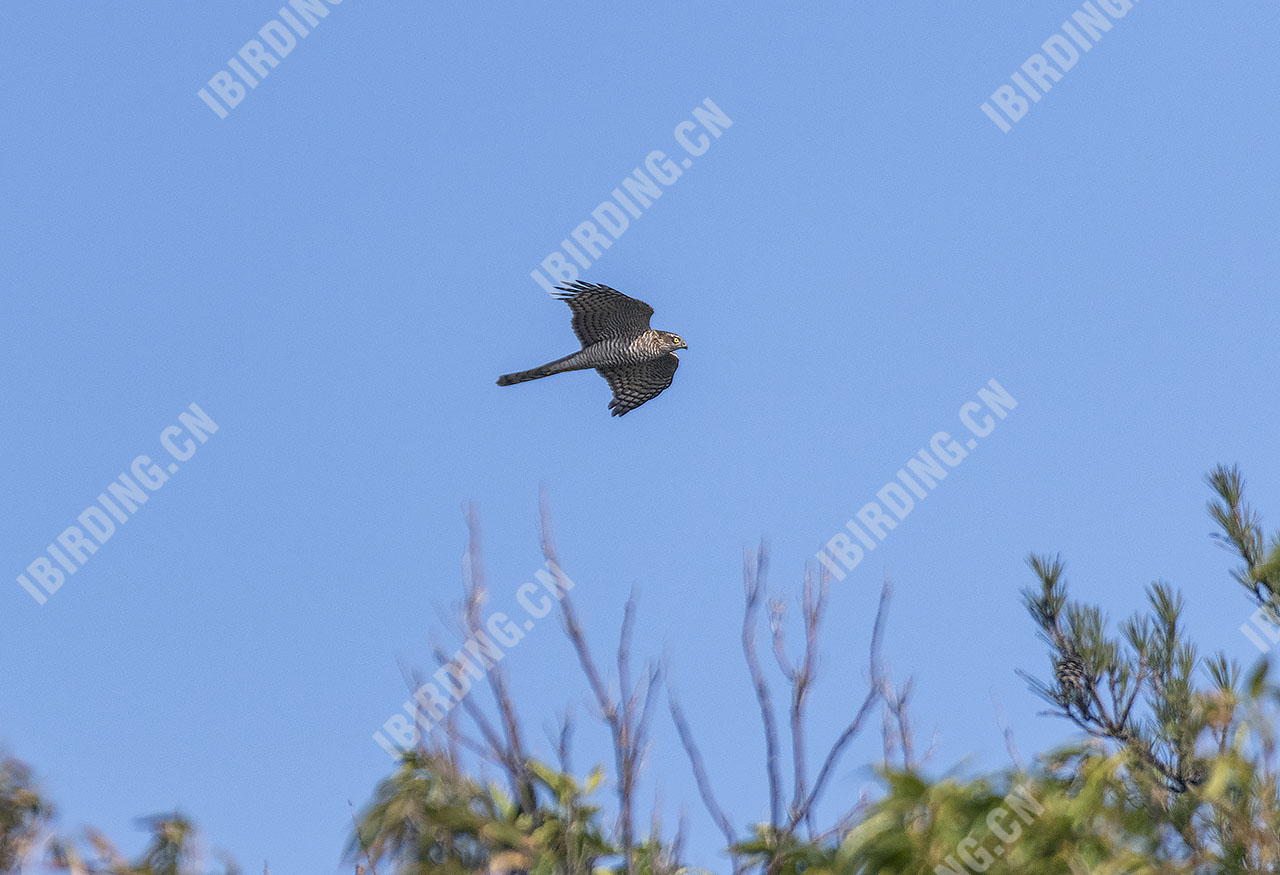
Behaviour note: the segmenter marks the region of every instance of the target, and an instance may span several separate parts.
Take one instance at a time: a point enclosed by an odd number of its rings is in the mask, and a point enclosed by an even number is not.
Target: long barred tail
[[[510,374],[501,375],[497,380],[497,385],[504,386],[516,384],[551,376],[554,372],[546,370],[544,366]]]
[[[569,371],[593,367],[589,364],[584,364],[581,351],[528,370],[500,376],[497,381],[498,386],[511,385],[542,378]]]

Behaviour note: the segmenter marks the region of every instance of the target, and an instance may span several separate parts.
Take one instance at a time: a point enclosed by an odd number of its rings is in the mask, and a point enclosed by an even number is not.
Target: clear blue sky
[[[1182,588],[1198,641],[1250,660],[1257,652],[1237,629],[1250,610],[1210,538],[1202,474],[1218,461],[1241,462],[1258,505],[1280,522],[1280,465],[1274,452],[1277,235],[1274,4],[1197,11],[1143,0],[1006,134],[978,109],[1079,5],[995,3],[931,10],[881,4],[761,11],[728,4],[631,9],[342,2],[223,120],[195,94],[279,7],[236,0],[144,8],[24,2],[0,8],[1,91],[0,322],[5,433],[0,744],[36,766],[69,827],[90,822],[137,845],[130,818],[179,806],[252,872],[266,858],[276,873],[334,872],[349,825],[346,799],[362,803],[391,763],[369,736],[406,698],[397,660],[420,666],[459,587],[465,501],[479,506],[495,608],[512,609],[516,587],[539,567],[535,526],[539,483],[548,487],[564,563],[593,643],[610,651],[628,587],[641,591],[637,648],[670,658],[684,702],[736,821],[764,816],[760,734],[738,647],[741,550],[764,536],[773,547],[773,586],[794,589],[804,564],[938,430],[959,430],[957,410],[993,377],[1020,403],[833,593],[813,757],[862,695],[867,628],[882,575],[896,580],[886,651],[896,677],[916,677],[918,731],[938,739],[934,766],[1000,767],[1006,761],[991,699],[999,699],[1025,752],[1067,739],[1012,671],[1045,671],[1045,656],[1018,601],[1027,551],[1062,551],[1076,595],[1126,616],[1154,578]],[[672,129],[709,97],[733,124],[583,275],[652,302],[656,324],[689,341],[674,387],[625,419],[608,417],[606,384],[588,372],[500,390],[494,377],[572,352],[568,315],[528,275],[653,149],[679,155]],[[194,401],[220,428],[44,606],[13,581],[138,454],[160,457],[159,433]],[[533,734],[585,689],[555,624],[542,624],[507,659]],[[665,716],[659,717],[646,790],[690,811],[697,862],[716,866],[715,843]],[[851,800],[880,753],[874,732],[852,749],[832,793]],[[602,731],[582,732],[581,766],[603,757]]]

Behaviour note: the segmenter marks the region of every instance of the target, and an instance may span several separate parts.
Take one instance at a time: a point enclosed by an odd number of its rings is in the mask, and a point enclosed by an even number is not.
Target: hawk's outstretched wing
[[[632,339],[639,336],[649,329],[649,321],[654,311],[648,304],[625,295],[607,286],[577,282],[556,288],[561,292],[555,296],[568,304],[573,314],[572,327],[584,348],[605,339],[614,338]]]
[[[673,352],[656,359],[638,364],[596,369],[608,382],[615,398],[608,405],[614,416],[621,416],[654,398],[670,386],[680,361]]]

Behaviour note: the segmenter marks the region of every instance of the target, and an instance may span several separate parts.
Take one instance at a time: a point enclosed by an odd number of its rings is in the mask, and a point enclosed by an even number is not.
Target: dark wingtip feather
[[[562,300],[566,300],[584,292],[597,291],[616,291],[605,285],[588,283],[579,280],[554,287],[561,293],[554,296]]]

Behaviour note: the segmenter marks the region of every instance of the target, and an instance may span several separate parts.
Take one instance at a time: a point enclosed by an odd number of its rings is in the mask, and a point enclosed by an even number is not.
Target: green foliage
[[[190,820],[180,813],[173,813],[144,818],[138,821],[139,826],[151,834],[150,842],[136,862],[127,860],[108,838],[95,830],[88,830],[84,839],[90,850],[85,851],[79,843],[56,837],[49,842],[49,864],[57,871],[66,871],[74,875],[200,875],[203,870],[196,829]],[[223,875],[239,875],[239,868],[228,860],[224,865]]]
[[[1066,717],[1090,735],[1117,743],[1134,761],[1166,781],[1176,793],[1204,780],[1204,765],[1197,760],[1196,741],[1206,727],[1197,696],[1223,693],[1222,685],[1239,676],[1239,668],[1220,653],[1209,658],[1211,686],[1198,691],[1194,674],[1201,663],[1196,646],[1184,638],[1181,619],[1184,606],[1182,597],[1164,583],[1152,583],[1147,589],[1148,608],[1122,622],[1119,635],[1112,633],[1098,608],[1069,600],[1061,560],[1032,556],[1028,563],[1039,579],[1039,586],[1025,589],[1022,598],[1057,664],[1074,657],[1083,663],[1082,691],[1044,682],[1022,671],[1034,692],[1059,709],[1051,713]]]
[[[1240,557],[1243,563],[1232,571],[1232,575],[1268,614],[1273,622],[1280,625],[1280,534],[1274,535],[1268,541],[1263,532],[1260,515],[1245,502],[1245,481],[1237,466],[1219,465],[1205,478],[1217,496],[1208,503],[1208,511],[1221,530],[1215,537],[1222,546]]]
[[[373,803],[361,814],[348,850],[352,856],[363,856],[373,867],[387,862],[401,875],[457,875],[494,868],[532,872],[541,875],[556,873],[592,873],[601,858],[616,852],[602,835],[600,809],[586,800],[599,787],[604,774],[595,770],[583,784],[536,761],[529,763],[538,804],[533,810],[524,810],[495,784],[483,785],[462,773],[446,753],[421,748],[405,753],[396,772],[376,789]]]
[[[52,815],[52,808],[41,797],[33,787],[30,771],[25,765],[11,758],[0,759],[0,873],[14,870],[27,855]]]
[[[985,871],[997,875],[1008,873],[1132,872],[1141,859],[1136,849],[1149,841],[1140,818],[1130,821],[1122,807],[1111,804],[1119,797],[1115,790],[1116,761],[1078,751],[1063,751],[1059,760],[1080,769],[1067,778],[1046,770],[1033,776],[1014,773],[968,781],[948,779],[932,783],[910,774],[886,774],[887,793],[846,840],[841,850],[848,865],[830,871],[844,873],[953,873]]]
[[[848,864],[823,870],[848,875],[985,872],[991,875],[1077,872],[1153,875],[1268,872],[1280,864],[1280,811],[1273,757],[1280,690],[1266,681],[1261,696],[1215,701],[1207,709],[1205,746],[1218,748],[1205,756],[1206,779],[1198,786],[1176,794],[1125,751],[1109,754],[1101,741],[1044,756],[1028,774],[1013,769],[996,777],[930,782],[911,774],[885,774],[886,791],[840,848]]]
[[[905,751],[901,767],[882,766],[880,792],[825,831],[817,831],[808,810],[795,807],[816,791],[798,770],[795,800],[787,805],[771,780],[772,819],[740,833],[717,804],[682,712],[672,700],[671,712],[704,799],[724,835],[734,875],[957,875],[968,872],[1016,875],[1239,875],[1280,871],[1280,771],[1277,767],[1280,690],[1265,658],[1248,673],[1220,652],[1204,656],[1184,632],[1182,596],[1163,581],[1146,586],[1144,607],[1114,627],[1096,606],[1071,599],[1061,558],[1035,555],[1027,560],[1036,581],[1022,593],[1024,604],[1049,653],[1049,682],[1021,673],[1051,711],[1083,731],[1080,742],[1036,757],[1031,764],[986,775],[929,777],[912,758],[905,705],[910,684],[894,695],[880,674],[848,732],[858,728],[864,711],[879,702]],[[358,817],[347,853],[372,875],[441,875],[606,875],[676,875],[683,872],[680,836],[668,841],[656,821],[647,838],[633,837],[630,815],[604,811],[595,799],[607,780],[600,767],[581,779],[522,754],[523,746],[489,730],[485,747],[459,734],[407,752]],[[52,869],[81,875],[198,875],[203,871],[193,826],[177,813],[141,822],[152,838],[138,860],[125,860],[104,836],[90,831],[80,843],[49,837],[47,860]],[[1231,574],[1274,621],[1280,621],[1280,537],[1265,538],[1258,515],[1244,503],[1244,481],[1236,468],[1219,467],[1206,478],[1216,494],[1208,509],[1221,530],[1216,539],[1241,559]],[[51,809],[35,789],[25,765],[0,761],[0,872],[16,870],[50,831]],[[566,601],[564,617],[614,738],[620,771],[631,783],[642,752],[656,670],[644,687],[615,699],[589,656],[579,622]],[[808,581],[804,598],[806,638],[803,660],[787,659],[780,608],[770,607],[775,653],[787,677],[805,680],[792,702],[793,725],[798,727],[823,608],[822,589]],[[770,702],[759,661],[752,661],[751,613],[764,591],[749,578],[745,647],[763,710]],[[519,741],[513,707],[501,677],[494,683],[506,733]],[[463,746],[499,769],[507,782],[490,781],[456,753]],[[618,678],[628,678],[627,647],[619,646]],[[631,787],[613,776],[619,800],[632,800]],[[567,721],[558,753],[562,764],[569,762]],[[632,606],[629,602],[622,640],[629,645]]]

